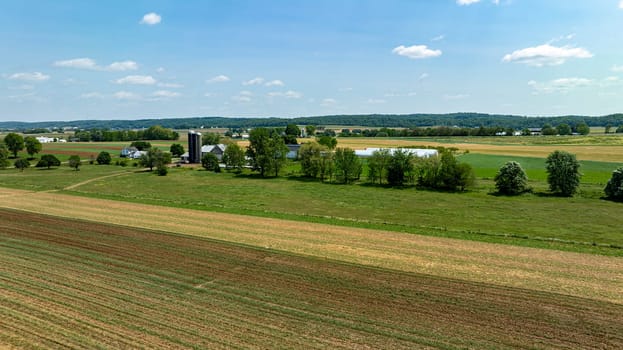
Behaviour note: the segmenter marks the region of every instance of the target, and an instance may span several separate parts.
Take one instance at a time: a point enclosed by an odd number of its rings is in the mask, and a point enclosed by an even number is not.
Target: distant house
[[[387,149],[392,156],[396,151],[401,151],[406,152],[417,157],[423,158],[427,158],[432,156],[436,156],[439,152],[435,149],[427,149],[405,148],[367,148],[363,150],[355,150],[355,154],[360,157],[364,158],[371,157],[375,151],[378,151],[382,149]]]
[[[55,142],[55,139],[53,138],[41,136],[35,138],[41,143],[48,143]]]
[[[537,135],[541,135],[542,131],[542,128],[529,128],[528,130],[530,131],[530,135],[536,136]]]
[[[133,159],[140,159],[141,157],[142,156],[147,154],[147,152],[145,151],[138,151],[131,153],[128,157],[128,158]]]
[[[130,157],[130,155],[138,151],[139,150],[135,147],[124,147],[121,151],[120,153],[120,157]]]
[[[295,159],[298,157],[298,153],[301,146],[300,144],[287,144],[288,152],[286,155],[286,158],[289,159]]]

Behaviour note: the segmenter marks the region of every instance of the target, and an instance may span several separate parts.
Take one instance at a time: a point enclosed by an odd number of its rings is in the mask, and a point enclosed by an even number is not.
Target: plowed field
[[[405,272],[298,255],[185,235],[179,235],[2,209],[0,217],[0,344],[21,348],[300,348],[375,348],[398,349],[431,348],[623,348],[623,305],[554,293],[473,282],[424,274]],[[276,222],[254,224],[251,220],[243,226],[227,228],[235,235],[236,231],[284,228]],[[82,208],[87,212],[103,203],[93,203]],[[142,212],[129,210],[126,216],[139,217]],[[205,222],[205,229],[219,223]],[[523,258],[516,255],[520,265]]]
[[[623,259],[619,258],[494,244],[400,233],[387,231],[342,227],[320,224],[156,206],[47,193],[0,189],[0,207],[10,208],[65,217],[164,231],[215,239],[292,253],[337,260],[352,263],[476,282],[562,294],[623,304]]]

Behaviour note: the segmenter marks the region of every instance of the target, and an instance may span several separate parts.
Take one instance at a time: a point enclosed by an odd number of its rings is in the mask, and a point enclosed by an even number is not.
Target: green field
[[[51,170],[29,169],[22,173],[10,169],[0,172],[0,186],[33,190],[61,190],[78,195],[187,208],[362,227],[379,228],[421,234],[568,250],[595,252],[612,255],[622,255],[623,237],[618,228],[623,226],[623,218],[619,214],[622,204],[602,200],[603,188],[616,164],[611,163],[582,161],[583,177],[579,195],[573,198],[559,198],[548,195],[545,180],[544,159],[534,158],[486,155],[471,153],[460,158],[473,165],[479,178],[477,187],[466,193],[448,193],[407,188],[399,189],[360,184],[348,186],[309,181],[296,175],[265,180],[248,173],[238,175],[227,173],[216,174],[197,168],[172,168],[165,178],[130,167],[86,165],[77,173],[66,167]],[[526,169],[535,193],[512,197],[495,196],[492,178],[499,167],[508,160],[518,160]],[[284,173],[295,173],[299,167],[294,162]]]

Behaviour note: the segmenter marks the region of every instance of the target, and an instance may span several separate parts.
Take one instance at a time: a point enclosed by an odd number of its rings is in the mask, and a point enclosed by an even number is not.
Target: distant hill
[[[290,123],[301,125],[341,125],[348,126],[402,128],[434,126],[485,127],[497,126],[507,128],[521,129],[531,127],[542,127],[546,122],[554,126],[564,123],[572,126],[583,121],[590,126],[604,126],[609,125],[616,127],[623,125],[623,113],[597,117],[577,116],[533,117],[471,113],[452,113],[450,114],[415,114],[397,115],[381,114],[359,115],[336,115],[288,118],[198,117],[128,120],[86,120],[39,122],[0,122],[0,129],[23,130],[39,128],[52,128],[75,127],[82,129],[136,129],[147,128],[154,125],[160,125],[167,128],[184,129],[217,127],[226,128],[277,127],[283,127]]]

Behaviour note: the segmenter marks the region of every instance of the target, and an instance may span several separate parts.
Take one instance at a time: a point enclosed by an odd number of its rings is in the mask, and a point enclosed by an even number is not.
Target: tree
[[[98,155],[96,159],[97,164],[102,165],[107,165],[111,164],[112,158],[109,152],[105,151],[101,151]]]
[[[77,172],[82,163],[80,157],[77,155],[73,155],[69,157],[68,162],[69,167],[73,167]]]
[[[568,124],[562,123],[563,124],[559,124],[556,128],[558,135],[571,135],[572,133],[571,127]]]
[[[528,190],[526,173],[518,162],[513,161],[509,161],[501,167],[495,177],[495,185],[498,193],[508,195],[516,195],[527,191]]]
[[[590,132],[590,128],[585,122],[581,122],[576,125],[575,130],[578,133],[582,135],[588,135]]]
[[[30,165],[30,164],[27,159],[19,158],[15,160],[14,165],[15,167],[19,169],[23,172],[26,167],[27,169]]]
[[[13,157],[17,159],[17,153],[22,150],[24,149],[24,140],[22,136],[18,134],[14,133],[10,133],[5,136],[4,141],[9,151],[13,153]]]
[[[321,171],[322,161],[322,154],[328,152],[328,148],[315,142],[307,142],[302,145],[299,150],[298,155],[300,161],[301,167],[301,172],[307,177],[315,178],[319,175]]]
[[[314,125],[306,125],[305,127],[306,135],[309,137],[315,136],[316,128],[316,126]]]
[[[158,170],[159,175],[166,175],[166,171],[163,171],[171,161],[171,154],[167,152],[163,152],[162,150],[155,148],[151,148],[144,154],[143,154],[139,160],[139,164],[143,167],[148,167],[152,171],[154,167],[159,169]]]
[[[142,151],[149,149],[152,147],[151,143],[147,141],[133,141],[130,146],[131,147],[135,147],[137,150]]]
[[[0,169],[4,169],[9,166],[10,162],[9,161],[9,153],[4,144],[0,145]]]
[[[361,162],[359,158],[352,149],[348,148],[337,148],[335,152],[334,158],[336,173],[338,177],[342,182],[346,184],[351,183],[359,179],[361,174],[362,168]]]
[[[550,187],[550,191],[565,196],[573,196],[579,187],[581,175],[579,171],[580,164],[574,155],[564,151],[555,151],[549,155],[546,161],[546,169],[548,174],[547,179]]]
[[[211,153],[207,153],[203,155],[201,159],[202,167],[209,171],[219,172],[220,170],[219,162],[218,158],[215,154]]]
[[[623,125],[620,125],[615,131],[615,133],[623,133]]]
[[[270,130],[265,128],[256,128],[251,131],[249,139],[250,144],[247,150],[247,155],[254,171],[259,171],[263,178],[268,174],[273,173],[276,177],[285,163],[288,150],[283,139],[275,129]]]
[[[607,134],[611,132],[612,126],[611,124],[607,124],[605,127],[605,133]]]
[[[326,135],[320,136],[322,137],[317,138],[317,142],[322,145],[324,145],[330,149],[331,150],[335,149],[337,145],[338,142],[336,138],[331,136]]]
[[[219,144],[221,138],[220,134],[211,132],[207,132],[202,135],[202,145],[214,145]]]
[[[48,169],[49,169],[53,166],[60,166],[61,163],[59,159],[55,156],[51,154],[46,154],[42,155],[39,161],[35,166],[39,168],[44,167]]]
[[[549,124],[545,124],[542,128],[541,130],[541,134],[544,135],[556,135],[558,131]]]
[[[367,161],[368,165],[368,180],[374,184],[377,180],[380,185],[387,175],[387,168],[390,161],[392,157],[390,153],[389,149],[379,149],[381,150],[374,151],[371,156]]]
[[[297,125],[293,124],[288,124],[285,129],[284,142],[287,144],[298,144],[297,139],[300,135],[300,129]]]
[[[184,147],[181,144],[175,143],[170,146],[170,152],[173,156],[178,157],[185,153]]]
[[[26,150],[29,155],[31,159],[35,157],[33,156],[38,153],[42,150],[42,145],[36,138],[32,136],[27,136],[29,137],[24,138],[24,142]]]
[[[245,158],[245,154],[242,148],[236,143],[231,143],[233,144],[228,145],[224,152],[222,161],[225,163],[226,169],[234,169],[238,172],[242,171],[242,169],[246,162]]]
[[[611,178],[608,182],[604,190],[607,197],[612,200],[621,201],[623,200],[623,167],[614,170]]]
[[[387,179],[388,183],[392,186],[402,186],[406,183],[412,182],[413,176],[413,155],[406,151],[401,150],[397,150],[390,158],[387,167]]]
[[[334,153],[328,150],[320,153],[320,157],[319,166],[319,171],[318,175],[323,183],[327,179],[331,182],[335,170]]]

